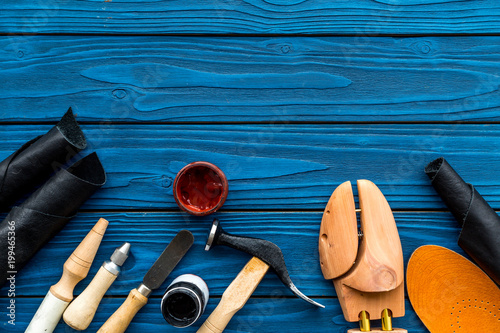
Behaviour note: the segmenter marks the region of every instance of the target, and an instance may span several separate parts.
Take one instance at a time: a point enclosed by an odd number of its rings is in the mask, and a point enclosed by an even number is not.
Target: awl
[[[75,285],[87,276],[100,244],[108,224],[107,220],[101,218],[83,240],[67,260],[64,265],[63,270],[63,274],[59,282],[51,287],[25,332],[26,333],[35,333],[39,332],[48,333],[53,332],[65,310],[73,298],[73,292]]]
[[[136,314],[147,302],[152,291],[160,287],[170,273],[191,247],[194,241],[193,235],[187,230],[181,230],[174,238],[166,248],[147,273],[138,288],[131,291],[123,304],[118,309],[104,324],[97,333],[124,333]]]
[[[105,261],[89,285],[69,306],[63,314],[64,321],[72,328],[78,330],[84,330],[88,328],[104,295],[120,273],[121,267],[128,257],[130,249],[130,243],[126,242],[117,248],[111,256],[110,260]]]

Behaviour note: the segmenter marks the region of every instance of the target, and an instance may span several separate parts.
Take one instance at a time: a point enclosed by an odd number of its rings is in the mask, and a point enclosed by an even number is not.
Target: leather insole
[[[494,282],[478,267],[464,257],[453,251],[439,246],[427,245],[419,248],[413,253],[408,263],[407,276],[407,287],[410,300],[415,311],[424,324],[432,333],[449,332],[478,332],[487,333],[500,332],[500,290]]]

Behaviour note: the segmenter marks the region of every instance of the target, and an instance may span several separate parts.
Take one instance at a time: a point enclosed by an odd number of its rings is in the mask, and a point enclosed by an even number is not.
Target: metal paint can
[[[207,284],[198,276],[190,274],[185,274],[176,278],[170,285],[163,296],[161,303],[161,311],[166,321],[174,327],[183,328],[190,326],[200,318],[204,311],[209,298],[209,290]]]

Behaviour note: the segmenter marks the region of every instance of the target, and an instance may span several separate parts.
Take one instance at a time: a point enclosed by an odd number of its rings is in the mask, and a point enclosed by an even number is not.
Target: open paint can
[[[190,274],[185,274],[176,278],[167,289],[162,299],[161,306],[162,313],[166,321],[174,327],[182,328],[190,326],[198,320],[203,313],[209,298],[209,292],[207,284],[198,276]]]
[[[199,216],[207,215],[215,212],[223,205],[227,197],[228,191],[228,182],[226,177],[220,168],[211,163],[202,161],[198,161],[189,164],[180,170],[175,178],[173,186],[173,193],[176,202],[181,209],[191,214]]]

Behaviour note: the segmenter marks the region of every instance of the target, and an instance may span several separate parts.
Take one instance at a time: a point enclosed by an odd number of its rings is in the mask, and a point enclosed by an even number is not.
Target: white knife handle
[[[72,328],[78,330],[84,330],[89,326],[104,295],[108,289],[117,277],[102,266],[96,275],[88,286],[69,306],[64,313],[63,316],[64,321]]]
[[[126,300],[104,324],[99,330],[98,333],[123,333],[127,328],[133,319],[136,314],[147,302],[148,298],[142,295],[137,289],[133,289],[129,294]]]
[[[26,333],[49,333],[53,332],[65,310],[70,303],[63,301],[56,297],[49,291],[45,297],[25,332]]]

